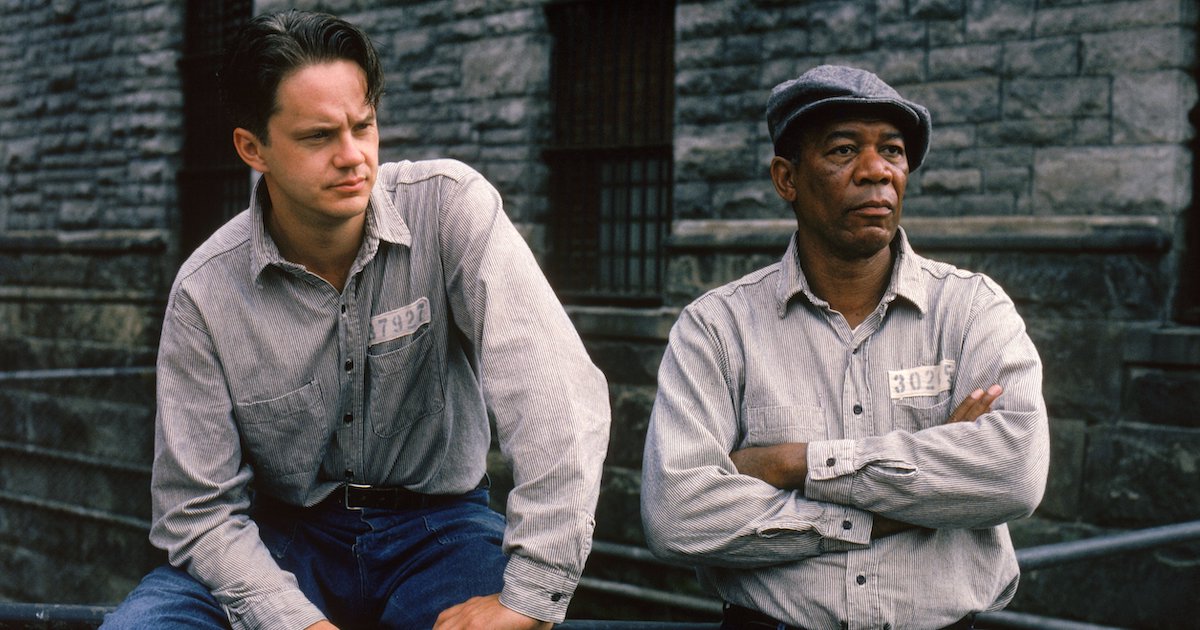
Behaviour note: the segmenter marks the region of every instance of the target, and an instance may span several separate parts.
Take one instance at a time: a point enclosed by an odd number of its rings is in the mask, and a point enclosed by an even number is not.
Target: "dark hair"
[[[344,59],[355,62],[364,70],[366,77],[366,98],[372,107],[377,107],[383,91],[383,72],[375,50],[369,38],[362,30],[346,21],[328,14],[290,10],[284,12],[260,15],[250,20],[239,32],[227,50],[219,75],[220,88],[230,121],[235,127],[245,128],[266,144],[268,120],[277,109],[277,89],[282,80],[292,72],[309,65]]]

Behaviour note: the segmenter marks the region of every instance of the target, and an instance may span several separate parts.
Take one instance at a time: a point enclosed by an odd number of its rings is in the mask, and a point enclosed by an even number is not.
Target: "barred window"
[[[674,2],[658,0],[568,0],[547,5],[547,17],[553,39],[551,93],[553,108],[553,145],[544,152],[549,169],[550,214],[547,274],[565,302],[651,305],[660,302],[664,264],[662,245],[669,231],[672,202],[672,142],[674,78]]]
[[[183,165],[178,175],[181,216],[181,254],[186,257],[217,228],[245,208],[249,196],[250,176],[248,169],[237,155],[232,143],[232,130],[219,100],[217,85],[217,71],[226,44],[252,15],[252,0],[187,0],[183,56],[180,62],[183,97],[184,129]]]

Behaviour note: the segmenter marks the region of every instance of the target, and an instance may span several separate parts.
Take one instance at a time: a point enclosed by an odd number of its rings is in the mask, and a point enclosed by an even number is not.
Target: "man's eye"
[[[840,145],[832,149],[831,153],[838,155],[848,155],[852,154],[854,150],[852,146],[848,145]]]

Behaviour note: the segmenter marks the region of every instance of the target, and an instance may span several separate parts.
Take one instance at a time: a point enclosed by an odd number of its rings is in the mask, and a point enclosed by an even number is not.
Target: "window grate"
[[[660,302],[664,267],[662,244],[669,231],[672,201],[672,163],[674,2],[611,0],[558,2],[547,5],[547,16],[554,42],[551,83],[554,112],[554,146],[544,151],[549,168],[551,215],[548,272],[562,299],[571,302],[650,304]]]
[[[183,96],[184,130],[183,166],[178,175],[181,215],[181,237],[182,255],[187,255],[221,225],[246,207],[249,194],[250,179],[248,170],[232,147],[232,128],[224,114],[218,91],[217,70],[225,47],[240,26],[251,17],[252,0],[188,0],[187,7],[183,55],[180,64]]]

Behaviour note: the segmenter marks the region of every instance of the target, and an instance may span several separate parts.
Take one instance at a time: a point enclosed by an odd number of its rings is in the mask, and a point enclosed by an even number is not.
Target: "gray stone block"
[[[1131,420],[1143,423],[1200,429],[1200,361],[1190,369],[1169,369],[1135,366],[1128,370],[1125,394],[1124,415]]]
[[[1195,54],[1195,32],[1189,28],[1174,24],[1165,24],[1156,28],[1125,29],[1109,32],[1082,35],[1080,39],[1083,53],[1080,71],[1085,75],[1108,74],[1121,74],[1174,69],[1185,70]]]
[[[1190,190],[1190,160],[1182,146],[1150,145],[1146,146],[1114,147],[1047,148],[1038,152],[1034,163],[1034,208],[1040,214],[1174,214],[1189,203],[1185,191]]]
[[[1038,515],[1068,521],[1077,520],[1080,516],[1080,500],[1083,484],[1085,455],[1087,443],[1087,427],[1084,421],[1071,419],[1051,418],[1049,426],[1051,450],[1050,467],[1045,495],[1037,510]]]
[[[1071,76],[1075,75],[1081,53],[1078,39],[1073,37],[1057,37],[1027,41],[1006,41],[1004,47],[1003,72],[1006,77]]]
[[[1107,116],[1109,112],[1110,82],[1108,78],[1066,78],[1059,77],[1043,79],[1021,79],[1009,81],[1004,84],[1004,101],[1003,114],[1006,119],[1084,118],[1089,117]]]
[[[1113,101],[1112,134],[1113,143],[1122,145],[1168,143],[1182,143],[1192,136],[1193,130],[1186,113],[1197,101],[1197,83],[1183,71],[1165,71],[1114,75],[1112,97]]]
[[[1000,116],[1000,87],[998,78],[977,78],[967,80],[934,82],[926,83],[906,88],[905,96],[930,108],[935,124],[976,123],[998,120]]]
[[[1169,427],[1128,423],[1114,426],[1102,426],[1092,429],[1089,441],[1084,489],[1084,517],[1087,522],[1116,527],[1144,527],[1200,519],[1200,502],[1195,501],[1200,492],[1200,429]]]

